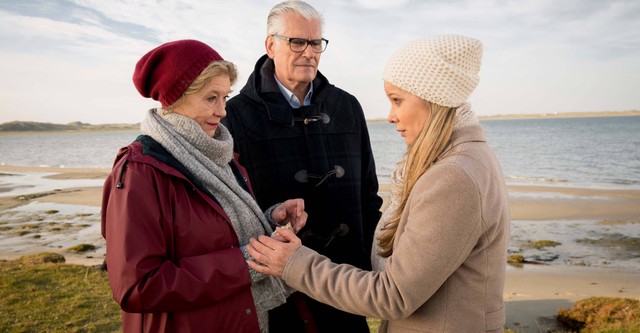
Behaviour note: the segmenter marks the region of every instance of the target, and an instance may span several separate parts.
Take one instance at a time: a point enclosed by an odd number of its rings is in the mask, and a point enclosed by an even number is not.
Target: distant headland
[[[625,111],[611,111],[589,112],[573,112],[530,114],[511,114],[503,115],[481,116],[477,116],[481,120],[497,120],[520,119],[529,119],[552,118],[573,118],[596,117],[607,117],[630,116],[640,116],[640,110],[629,110]],[[369,122],[386,122],[386,118],[377,118],[375,119],[368,119]]]
[[[140,124],[96,124],[96,125],[80,122],[73,122],[65,124],[59,124],[38,122],[20,121],[13,121],[0,124],[0,134],[27,134],[37,132],[78,132],[101,131],[136,130],[140,128]]]
[[[13,121],[0,124],[0,135],[40,133],[45,132],[78,132],[101,131],[137,130],[141,127],[139,123],[131,124],[92,124],[80,122],[73,122],[65,124],[23,121]],[[485,116],[479,116],[479,120],[531,119],[550,118],[571,118],[594,117],[638,116],[640,116],[640,110],[628,110],[626,111],[579,112],[553,113],[531,114],[516,114]],[[376,118],[374,119],[367,119],[368,122],[387,122],[386,118]]]
[[[479,116],[479,119],[484,120],[497,119],[528,119],[551,118],[573,118],[596,117],[607,117],[630,116],[640,116],[640,110],[628,110],[626,111],[612,111],[590,112],[570,112],[558,113],[526,114],[512,114],[506,115],[484,116]]]

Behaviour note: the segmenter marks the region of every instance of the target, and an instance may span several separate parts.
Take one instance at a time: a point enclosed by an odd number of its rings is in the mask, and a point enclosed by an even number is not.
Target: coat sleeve
[[[166,176],[149,165],[137,163],[130,163],[126,168],[126,175],[122,176],[117,165],[105,183],[103,197],[103,232],[107,246],[107,268],[114,299],[118,302],[123,310],[129,312],[170,312],[206,306],[248,290],[250,283],[248,268],[238,247],[229,247],[194,256],[171,259],[173,232],[173,225],[164,206],[170,204],[162,197],[176,189],[167,184]],[[122,179],[122,188],[116,188],[116,183]]]
[[[404,211],[393,254],[389,259],[385,271],[379,272],[366,271],[344,264],[339,265],[305,247],[300,248],[290,259],[283,273],[283,278],[288,285],[322,302],[345,311],[388,320],[395,320],[406,318],[427,302],[464,261],[471,252],[481,234],[480,207],[480,197],[477,187],[469,175],[462,169],[447,164],[432,167],[415,185]]]

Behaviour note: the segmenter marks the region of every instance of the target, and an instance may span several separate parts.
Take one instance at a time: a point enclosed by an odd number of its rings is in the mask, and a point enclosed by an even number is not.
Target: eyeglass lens
[[[309,40],[298,38],[290,38],[289,43],[290,41],[290,46],[292,51],[297,52],[302,52],[306,49],[307,45],[310,45],[313,51],[318,53],[323,52],[326,48],[327,44],[326,40],[321,39],[313,40]]]

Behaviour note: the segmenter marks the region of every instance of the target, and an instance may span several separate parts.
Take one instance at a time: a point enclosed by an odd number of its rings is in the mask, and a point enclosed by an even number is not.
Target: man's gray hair
[[[301,15],[308,20],[316,20],[320,22],[321,32],[323,34],[324,24],[324,18],[316,9],[304,1],[297,0],[295,1],[285,1],[275,5],[269,13],[267,20],[267,35],[280,34],[284,30],[285,22],[283,18],[285,13],[296,13]],[[290,37],[296,37],[295,35]]]

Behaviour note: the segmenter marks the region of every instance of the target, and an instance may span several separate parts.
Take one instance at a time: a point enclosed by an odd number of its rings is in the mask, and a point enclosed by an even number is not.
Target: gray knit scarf
[[[394,169],[391,174],[391,179],[389,200],[376,227],[371,256],[372,268],[376,271],[384,271],[388,259],[378,255],[380,248],[378,240],[383,227],[391,218],[400,203],[403,186],[403,182],[404,170],[408,155],[405,153]],[[477,118],[471,109],[469,104],[465,103],[456,109],[456,113],[454,121],[454,131],[459,128],[480,124]]]
[[[227,128],[220,124],[213,138],[207,136],[198,123],[187,117],[175,113],[152,109],[147,114],[141,125],[142,133],[149,136],[159,143],[195,176],[218,201],[230,220],[239,240],[243,254],[248,259],[246,248],[250,238],[266,234],[271,234],[272,230],[263,213],[254,198],[239,185],[229,165],[233,158],[233,140]],[[281,280],[275,277],[263,275],[250,269],[252,283],[251,290],[255,303],[262,332],[268,332],[268,318],[267,311],[285,303],[287,293]]]

